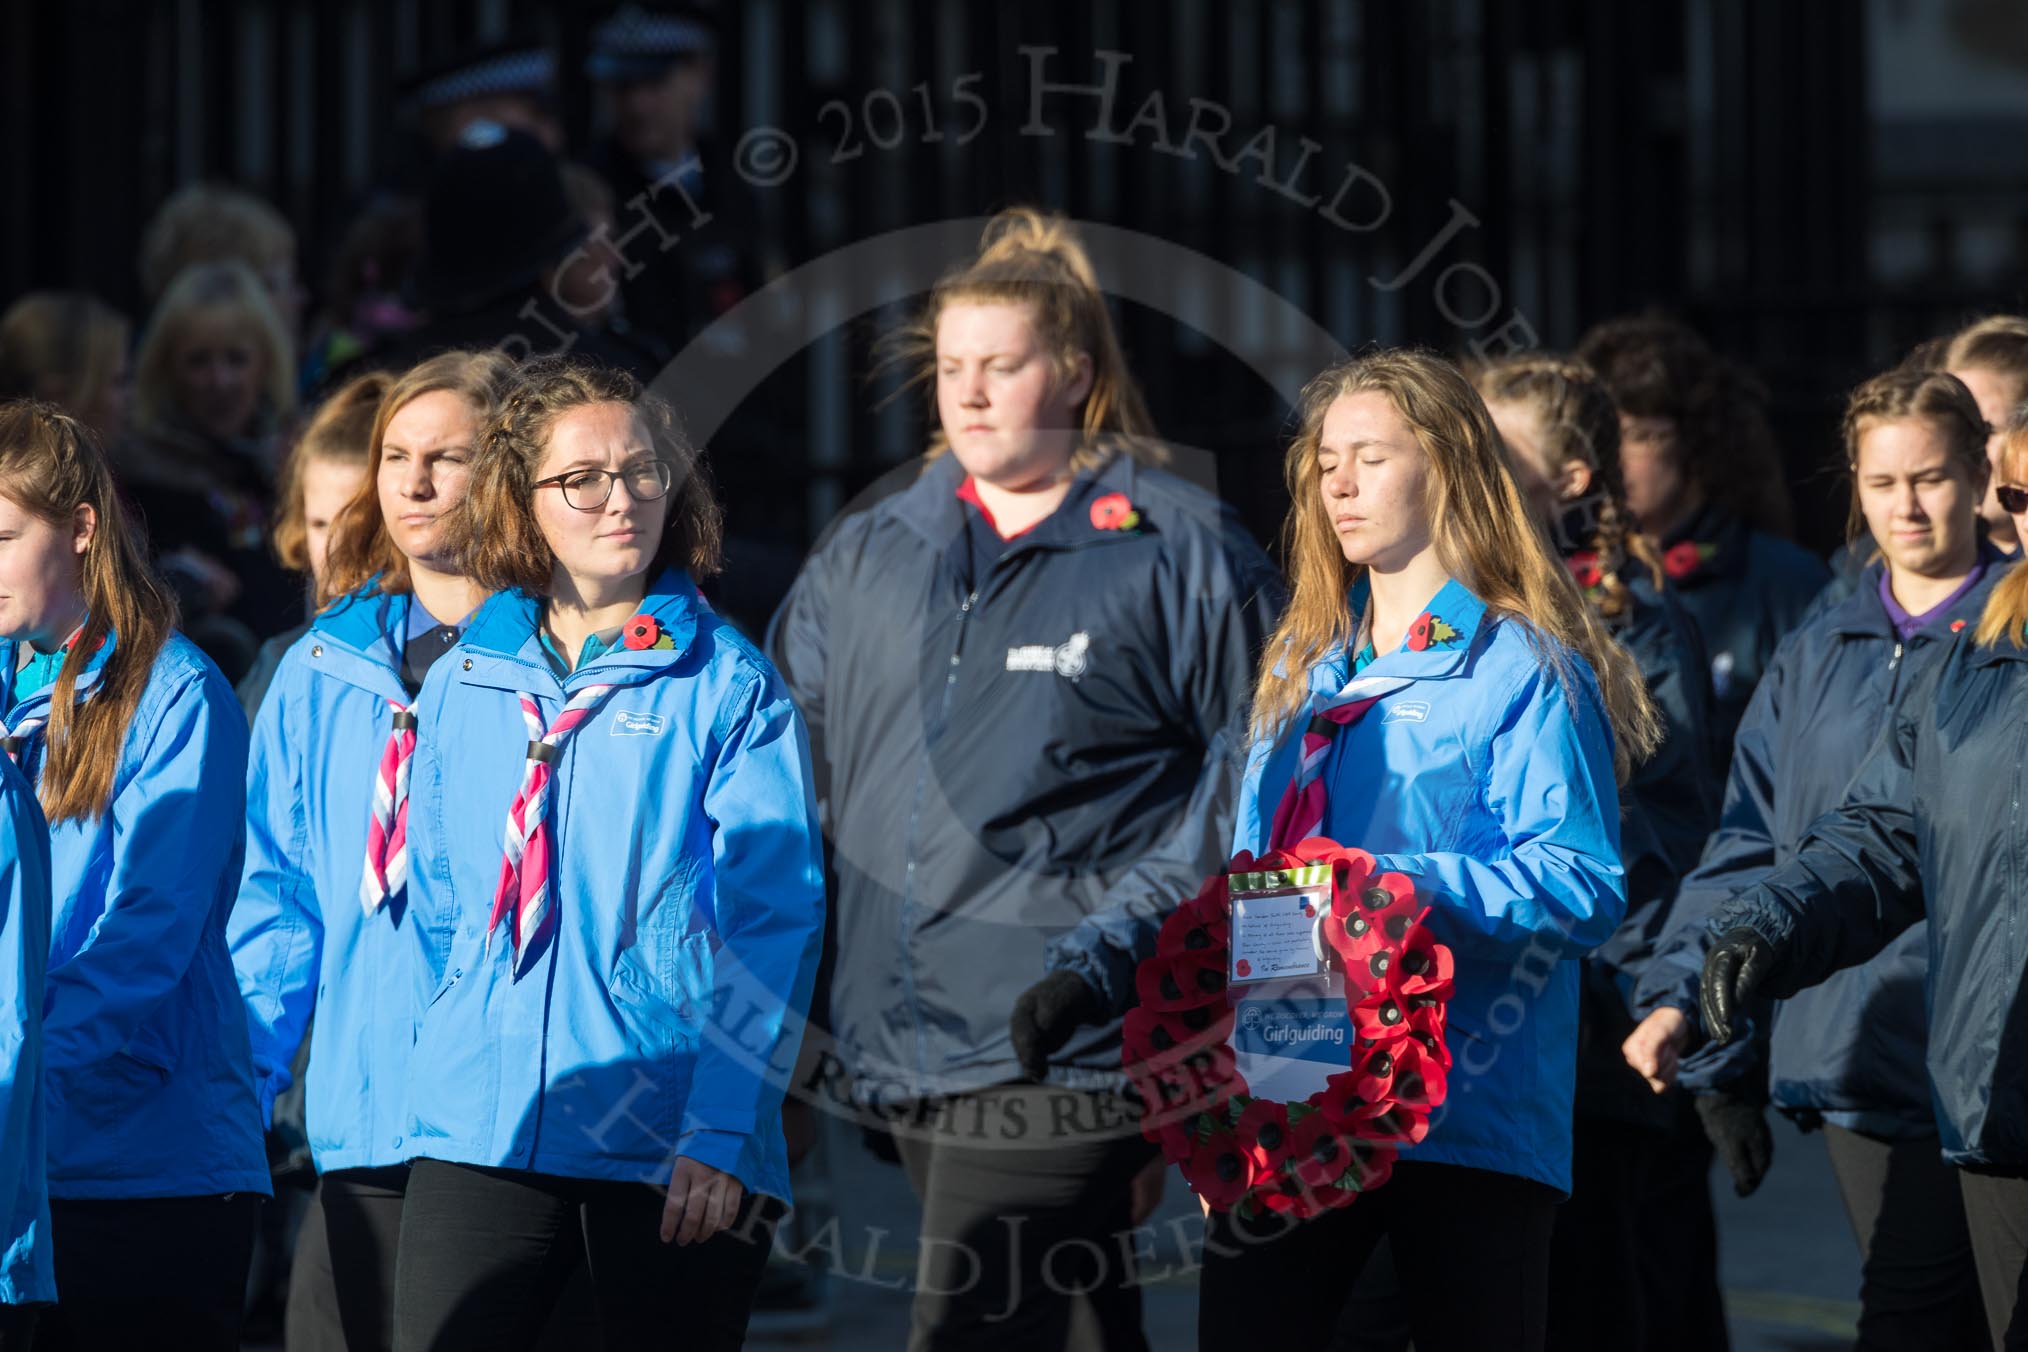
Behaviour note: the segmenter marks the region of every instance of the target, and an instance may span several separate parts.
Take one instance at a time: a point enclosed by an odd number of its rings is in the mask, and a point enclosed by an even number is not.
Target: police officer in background
[[[649,12],[631,5],[594,29],[586,71],[599,93],[605,135],[590,160],[612,185],[618,206],[612,241],[627,263],[621,299],[632,324],[676,350],[762,284],[763,266],[754,246],[759,234],[756,203],[724,149],[708,135],[718,38],[709,21],[695,11]]]

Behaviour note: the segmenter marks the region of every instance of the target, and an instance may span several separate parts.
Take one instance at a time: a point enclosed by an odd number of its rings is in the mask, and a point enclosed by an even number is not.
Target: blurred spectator
[[[459,145],[466,131],[475,123],[485,122],[528,133],[553,153],[561,152],[565,140],[554,111],[554,58],[545,47],[525,39],[489,44],[460,52],[422,71],[406,84],[405,104],[416,120],[422,139],[433,157],[447,155]]]
[[[1700,630],[1710,659],[1715,715],[1712,723],[1722,759],[1729,762],[1734,733],[1774,648],[1795,626],[1830,576],[1822,561],[1788,539],[1789,509],[1782,457],[1765,414],[1766,392],[1750,374],[1713,351],[1699,334],[1675,319],[1645,314],[1602,322],[1584,336],[1578,354],[1602,376],[1620,412],[1625,497],[1641,528],[1661,544],[1665,573]]]
[[[304,296],[298,274],[298,247],[294,229],[276,209],[252,193],[222,183],[197,183],[178,190],[158,210],[143,235],[139,266],[144,295],[150,306],[159,303],[174,280],[192,264],[233,261],[244,263],[262,284],[285,333],[294,341],[300,333]]]
[[[187,632],[235,682],[250,666],[259,639],[285,630],[301,619],[301,592],[266,549],[276,445],[295,412],[292,348],[263,286],[242,262],[197,263],[173,280],[152,318],[138,358],[136,434],[124,449],[118,467],[124,488],[143,517],[160,567],[178,595]]]
[[[386,373],[368,372],[342,385],[318,407],[282,464],[277,493],[277,508],[271,542],[275,557],[284,568],[309,581],[309,610],[315,608],[314,598],[325,594],[326,559],[333,524],[342,510],[365,486],[373,423],[383,395],[391,381]],[[308,627],[301,623],[263,643],[254,666],[238,684],[237,692],[251,720],[285,651]]]
[[[455,348],[499,348],[517,360],[540,353],[565,350],[651,378],[658,365],[642,350],[584,322],[574,314],[570,288],[561,282],[564,272],[586,256],[587,225],[567,192],[560,163],[534,136],[481,121],[467,127],[462,142],[439,163],[431,178],[424,209],[422,254],[413,280],[413,300],[428,316],[420,326],[366,359],[375,369],[403,369],[432,354]]]
[[[389,194],[374,201],[350,224],[340,243],[329,274],[325,307],[315,321],[303,369],[303,389],[320,389],[330,372],[342,369],[417,326],[419,319],[400,294],[422,251],[422,208],[413,197]]]
[[[30,397],[56,404],[91,428],[104,446],[113,447],[125,437],[131,399],[130,323],[126,318],[88,293],[47,291],[25,294],[0,315],[0,399]]]
[[[618,220],[611,240],[631,269],[620,274],[626,315],[632,324],[676,350],[760,285],[757,210],[748,184],[737,175],[722,146],[705,134],[715,82],[716,35],[707,20],[693,12],[653,14],[631,5],[595,30],[586,71],[599,88],[610,131],[591,161],[614,188]]]

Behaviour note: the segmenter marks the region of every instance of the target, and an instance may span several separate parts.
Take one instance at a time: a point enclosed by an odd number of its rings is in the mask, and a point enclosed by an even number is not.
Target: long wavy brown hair
[[[1025,206],[1001,211],[986,225],[977,257],[940,278],[917,319],[884,341],[882,367],[901,366],[909,374],[904,388],[922,386],[934,391],[936,331],[941,312],[956,303],[1027,305],[1039,340],[1052,355],[1059,380],[1068,379],[1080,354],[1092,362],[1092,383],[1081,409],[1081,437],[1070,462],[1075,469],[1090,469],[1118,450],[1143,463],[1161,465],[1168,459],[1139,388],[1128,367],[1090,257],[1071,226],[1062,217]],[[928,455],[934,459],[949,448],[941,427],[932,436]]]
[[[1307,705],[1309,669],[1352,641],[1358,621],[1347,599],[1365,569],[1346,560],[1320,491],[1319,444],[1326,412],[1338,399],[1370,391],[1383,394],[1412,431],[1428,462],[1430,533],[1444,569],[1486,604],[1488,615],[1520,623],[1539,659],[1569,690],[1571,652],[1591,664],[1614,736],[1615,769],[1621,781],[1660,744],[1662,725],[1636,666],[1609,634],[1530,517],[1505,461],[1501,442],[1483,402],[1455,365],[1433,354],[1412,350],[1383,350],[1349,359],[1314,378],[1300,396],[1300,427],[1285,456],[1285,476],[1291,504],[1282,539],[1292,581],[1292,598],[1262,656],[1253,708],[1254,736],[1274,737]]]
[[[316,600],[320,607],[378,577],[381,592],[400,593],[410,590],[408,558],[394,545],[382,515],[377,479],[387,427],[399,410],[418,397],[437,391],[450,391],[462,397],[473,416],[473,473],[476,478],[481,438],[515,374],[515,363],[499,350],[452,350],[424,360],[393,381],[382,395],[372,423],[364,483],[333,523],[327,554],[326,575]]]
[[[119,497],[108,461],[92,433],[72,417],[41,401],[23,400],[0,404],[0,494],[30,513],[67,531],[82,505],[91,508],[97,523],[80,562],[80,588],[87,613],[83,629],[62,663],[52,693],[40,798],[50,823],[101,818],[110,804],[125,738],[155,662],[172,631],[176,613],[174,598],[149,568],[144,538]],[[76,686],[96,652],[110,638],[115,642],[91,699],[78,703]]]

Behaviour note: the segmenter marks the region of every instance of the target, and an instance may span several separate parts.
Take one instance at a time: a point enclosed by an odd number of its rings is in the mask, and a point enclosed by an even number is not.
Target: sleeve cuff
[[[750,1186],[749,1180],[742,1175],[738,1167],[748,1139],[746,1135],[729,1131],[709,1129],[687,1129],[679,1134],[674,1154],[739,1178],[743,1186]]]

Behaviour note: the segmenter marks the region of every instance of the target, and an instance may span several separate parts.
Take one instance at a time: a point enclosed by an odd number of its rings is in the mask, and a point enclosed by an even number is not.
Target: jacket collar
[[[1461,673],[1470,654],[1494,627],[1495,621],[1488,616],[1486,604],[1459,581],[1448,580],[1419,615],[1399,647],[1377,656],[1361,675],[1411,680],[1444,679]],[[1350,680],[1351,655],[1341,645],[1311,670],[1309,681],[1312,692],[1336,692]],[[1348,593],[1348,604],[1354,617],[1364,615],[1370,595],[1370,582],[1363,572]]]
[[[507,680],[517,689],[529,689],[533,679],[567,692],[591,684],[637,684],[685,657],[694,644],[708,608],[685,571],[666,568],[650,586],[638,613],[653,616],[673,647],[635,650],[619,645],[557,680],[543,651],[539,631],[543,600],[519,588],[496,594],[483,605],[466,632],[464,643],[472,676],[491,686]]]
[[[17,668],[18,644],[13,640],[0,640],[0,709],[5,709],[10,722],[18,715],[47,705],[55,689],[55,680],[17,701],[13,700],[13,679]],[[99,682],[103,668],[116,646],[116,636],[108,634],[106,640],[90,658],[77,683],[76,696],[81,701],[89,695]]]
[[[1886,563],[1877,561],[1865,567],[1852,594],[1830,609],[1827,618],[1831,631],[1843,638],[1874,638],[1892,642],[1898,635],[1879,597],[1880,581],[1886,570]],[[1992,588],[2009,570],[2012,560],[1982,540],[1979,557],[1985,568],[1978,582],[1912,636],[1918,640],[1947,639],[1955,633],[1976,628]]]
[[[964,509],[956,494],[966,474],[954,455],[947,452],[928,461],[917,481],[891,499],[890,513],[941,551],[964,537],[967,525]],[[1074,548],[1111,539],[1130,538],[1131,532],[1096,525],[1088,511],[1058,511],[1009,545],[1009,553],[1028,548]],[[1140,468],[1129,454],[1115,453],[1095,469],[1078,472],[1067,502],[1079,497],[1087,484],[1093,499],[1116,491],[1145,514],[1136,492]],[[1144,520],[1140,530],[1159,525]]]

